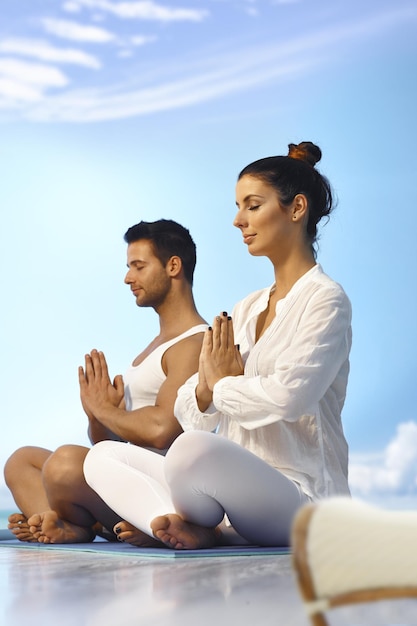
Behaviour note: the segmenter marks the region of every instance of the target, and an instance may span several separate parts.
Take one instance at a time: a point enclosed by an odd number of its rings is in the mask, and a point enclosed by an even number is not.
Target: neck
[[[206,323],[197,310],[190,285],[187,282],[185,285],[181,285],[180,288],[174,289],[169,293],[163,303],[155,309],[159,316],[160,330],[160,338],[168,338],[176,336],[184,332],[193,326]]]
[[[275,287],[275,293],[277,299],[284,297],[298,280],[313,267],[316,265],[316,261],[311,251],[309,251],[303,254],[298,254],[282,263],[274,263]]]

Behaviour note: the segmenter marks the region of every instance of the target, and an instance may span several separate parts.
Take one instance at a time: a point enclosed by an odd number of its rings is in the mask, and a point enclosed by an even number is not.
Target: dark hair
[[[298,144],[289,144],[288,156],[277,156],[260,159],[246,166],[239,174],[238,180],[245,175],[257,177],[262,179],[277,191],[280,202],[284,207],[289,206],[297,194],[303,194],[307,197],[309,213],[306,231],[312,247],[313,253],[315,254],[314,245],[317,239],[317,224],[324,217],[329,215],[333,207],[332,189],[328,180],[315,167],[316,163],[320,161],[322,154],[320,148],[311,142],[302,142]]]
[[[193,276],[196,263],[196,246],[188,230],[173,220],[161,219],[153,222],[148,222],[142,221],[128,229],[124,236],[125,242],[129,244],[144,239],[150,241],[153,246],[155,254],[164,266],[172,256],[177,256],[181,259],[186,280],[192,285],[193,283]]]

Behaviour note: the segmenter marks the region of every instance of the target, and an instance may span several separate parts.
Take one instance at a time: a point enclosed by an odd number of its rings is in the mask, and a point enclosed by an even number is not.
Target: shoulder
[[[338,332],[350,332],[352,317],[352,310],[350,301],[342,286],[337,282],[324,273],[321,267],[317,267],[306,280],[296,299],[297,304],[295,305],[301,319],[310,324],[316,325],[321,328],[338,329]]]
[[[321,265],[316,265],[313,272],[311,274],[310,278],[313,289],[316,294],[321,297],[333,299],[339,302],[348,308],[352,307],[351,306],[350,300],[341,284],[337,282],[324,272]]]
[[[187,360],[192,361],[196,358],[198,359],[200,353],[205,331],[208,326],[202,325],[191,334],[182,334],[177,341],[167,348],[163,356],[163,360],[168,368],[172,364],[176,367],[182,367]]]

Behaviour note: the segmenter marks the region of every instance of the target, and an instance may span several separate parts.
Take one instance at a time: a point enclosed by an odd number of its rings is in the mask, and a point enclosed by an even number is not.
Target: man
[[[141,222],[126,231],[128,271],[124,282],[129,285],[139,307],[152,307],[159,316],[160,332],[129,367],[123,380],[120,374],[110,381],[105,355],[95,349],[85,356],[85,366],[79,368],[79,377],[81,401],[89,422],[88,433],[92,444],[105,439],[113,439],[164,451],[182,431],[172,411],[178,389],[198,368],[198,361],[204,332],[207,327],[195,306],[192,290],[193,275],[196,261],[196,248],[188,230],[171,220],[159,220],[155,222]],[[9,516],[9,529],[22,541],[53,543],[83,542],[91,541],[97,532],[114,540],[113,526],[121,520],[88,486],[84,479],[83,464],[88,448],[76,445],[63,445],[54,452],[39,447],[23,447],[14,452],[5,465],[5,479],[21,512]]]

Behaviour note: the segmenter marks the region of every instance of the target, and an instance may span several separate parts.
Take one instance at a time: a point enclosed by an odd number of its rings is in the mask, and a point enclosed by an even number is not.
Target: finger
[[[241,367],[242,371],[244,370],[244,366],[242,357],[240,351],[240,349],[238,345],[236,345],[235,348],[235,354],[236,360],[239,366]]]
[[[85,376],[86,382],[90,382],[94,377],[94,371],[91,357],[88,353],[85,356]]]
[[[124,390],[124,386],[123,377],[120,375],[116,375],[116,376],[114,379],[113,385],[118,392],[122,393]]]
[[[221,342],[220,338],[221,328],[221,318],[220,316],[216,316],[213,321],[212,329],[212,349],[215,350],[219,349]]]
[[[101,366],[100,357],[98,351],[94,349],[91,353],[91,359],[92,365],[94,372],[95,377],[100,378],[102,374],[102,370]]]
[[[198,369],[199,381],[201,383],[205,382],[205,378],[204,365],[206,361],[211,353],[212,341],[212,328],[208,327],[204,334],[203,339],[202,346],[200,351],[199,360],[199,365]]]
[[[205,332],[203,338],[202,348],[200,354],[200,356],[204,356],[209,354],[212,350],[213,346],[213,329],[212,327],[208,327],[208,328]]]
[[[231,346],[235,346],[234,331],[233,321],[231,317],[232,316],[228,316],[228,321],[227,325],[228,331],[228,345]]]
[[[229,331],[228,327],[229,327],[228,317],[226,312],[224,312],[221,319],[220,338],[221,347],[226,350],[228,349],[229,345],[233,345],[234,344],[229,344]]]
[[[86,378],[83,367],[79,365],[78,370],[78,378],[80,386],[80,387],[84,388],[84,387],[86,384]]]
[[[198,371],[198,383],[204,385],[202,384],[206,384],[206,379],[204,363],[204,357],[200,354],[199,364]]]
[[[98,354],[100,366],[101,373],[102,377],[109,380],[110,382],[110,376],[109,378],[107,363],[103,352],[99,351]]]

